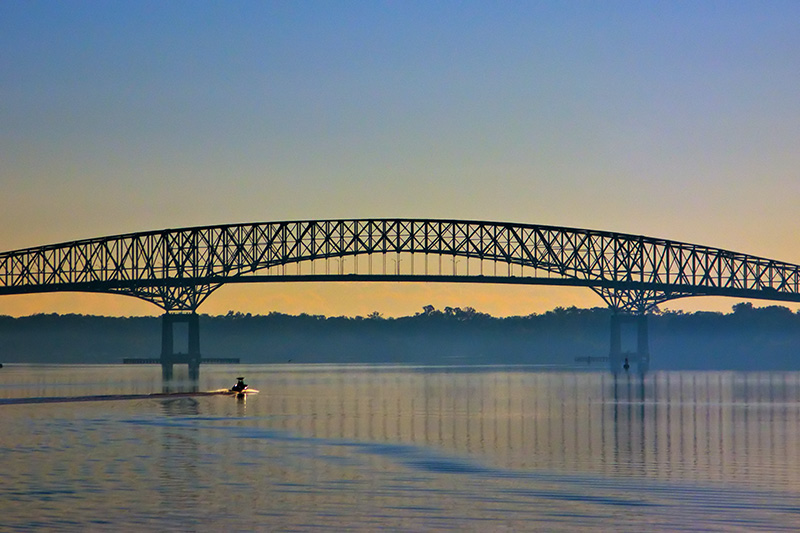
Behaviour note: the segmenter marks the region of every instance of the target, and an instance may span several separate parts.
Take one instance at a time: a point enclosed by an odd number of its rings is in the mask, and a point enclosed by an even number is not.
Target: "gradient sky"
[[[4,0],[0,12],[0,250],[134,231],[220,223],[343,217],[440,217],[550,224],[625,232],[699,243],[800,263],[800,2],[413,2],[294,2],[106,1],[46,2]],[[501,315],[544,311],[557,305],[600,306],[603,302],[588,289],[407,284],[265,284],[221,288],[199,309],[204,313],[285,311],[339,314],[411,314],[425,304],[465,306]],[[158,314],[156,306],[119,296],[73,294],[0,297],[0,313],[16,315],[52,311],[106,314]],[[685,299],[661,307],[729,310],[731,299]]]

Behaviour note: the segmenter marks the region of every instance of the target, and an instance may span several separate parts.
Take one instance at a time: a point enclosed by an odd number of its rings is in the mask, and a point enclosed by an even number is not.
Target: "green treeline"
[[[557,308],[546,313],[519,317],[496,318],[469,308],[446,308],[440,311],[428,305],[411,317],[383,318],[377,312],[365,317],[329,317],[303,314],[296,316],[277,313],[254,315],[229,312],[226,316],[200,316],[201,353],[206,357],[239,357],[243,363],[353,363],[370,362],[416,364],[513,364],[574,365],[577,357],[608,355],[610,309]],[[800,314],[780,306],[757,307],[744,303],[735,305],[730,313],[697,312],[693,313],[668,312],[649,315],[650,350],[654,369],[800,370]],[[157,317],[120,318],[79,315],[39,315],[17,318],[0,315],[0,363],[118,363],[127,357],[159,357],[161,345],[161,320]],[[185,342],[176,329],[176,349],[181,352]],[[626,332],[622,344],[635,342]]]

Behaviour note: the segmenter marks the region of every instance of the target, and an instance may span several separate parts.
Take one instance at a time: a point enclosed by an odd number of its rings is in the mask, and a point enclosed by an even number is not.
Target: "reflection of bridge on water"
[[[757,469],[761,478],[782,481],[781,486],[800,486],[800,373],[732,373],[653,372],[644,378],[598,374],[502,372],[355,372],[282,371],[258,378],[263,392],[246,406],[248,419],[269,421],[269,427],[299,436],[333,442],[384,443],[416,445],[480,458],[482,463],[505,469],[589,473],[722,483],[749,480],[749,469]]]
[[[486,283],[580,286],[591,288],[612,308],[610,356],[611,370],[620,371],[625,356],[643,372],[649,364],[646,312],[662,301],[691,296],[719,296],[800,302],[800,265],[710,247],[648,237],[582,229],[507,223],[451,220],[365,219],[258,223],[175,229],[103,237],[0,253],[0,294],[76,291],[124,294],[148,300],[165,310],[161,360],[165,376],[171,375],[173,363],[187,363],[195,376],[201,363],[197,309],[214,290],[227,283],[321,281],[378,281]],[[188,349],[186,354],[174,354],[173,325],[185,322],[188,330]],[[634,322],[635,348],[625,354],[621,334],[625,322]]]

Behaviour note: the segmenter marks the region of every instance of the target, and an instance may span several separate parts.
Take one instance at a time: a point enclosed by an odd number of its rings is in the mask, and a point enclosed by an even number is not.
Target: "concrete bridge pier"
[[[201,360],[199,345],[199,318],[196,312],[182,314],[165,313],[162,317],[162,347],[161,356],[162,376],[165,381],[171,380],[173,376],[173,364],[188,364],[189,378],[196,381],[199,377],[199,368]],[[175,352],[175,324],[183,324],[187,324],[187,352]]]
[[[610,325],[610,350],[609,357],[610,371],[615,374],[621,373],[636,372],[643,374],[649,371],[649,337],[647,315],[643,314],[634,315],[614,312],[611,316]],[[635,343],[630,342],[630,334],[636,335]],[[635,350],[625,349],[633,344]],[[633,328],[623,326],[632,326]],[[626,335],[622,336],[624,331]],[[626,341],[624,345],[622,340]]]

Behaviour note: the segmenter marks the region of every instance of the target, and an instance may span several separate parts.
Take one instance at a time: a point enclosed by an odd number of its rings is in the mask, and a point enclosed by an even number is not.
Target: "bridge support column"
[[[162,317],[162,349],[161,354],[162,376],[167,382],[173,378],[173,364],[188,364],[189,379],[196,381],[199,377],[199,369],[201,358],[199,344],[199,316],[194,312],[190,314],[175,314],[165,313]],[[175,323],[186,323],[188,327],[187,349],[185,353],[175,351],[174,327]]]
[[[649,370],[649,336],[647,318],[645,314],[634,315],[617,313],[611,314],[610,327],[610,347],[609,358],[610,370],[614,373],[629,372],[636,366],[637,373],[644,374]],[[634,324],[636,336],[635,351],[623,349],[623,326],[627,324]]]
[[[649,369],[649,332],[647,315],[643,314],[637,316],[637,341],[638,369],[640,374],[648,373]]]
[[[164,314],[162,317],[162,346],[161,353],[162,379],[165,381],[170,381],[173,376],[173,348],[174,344],[173,327],[173,323],[169,314]]]

